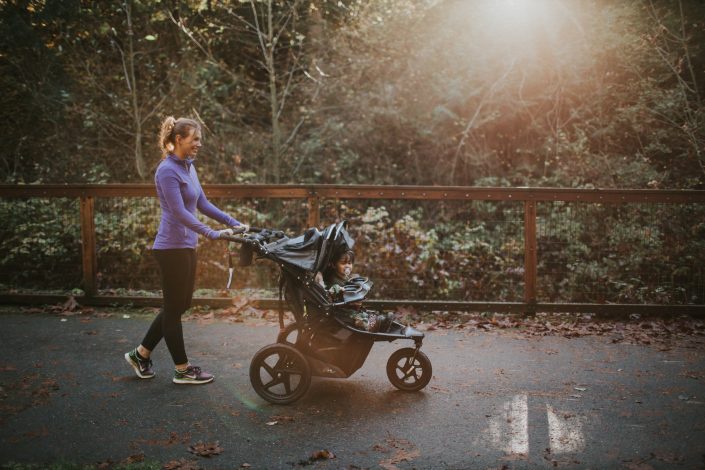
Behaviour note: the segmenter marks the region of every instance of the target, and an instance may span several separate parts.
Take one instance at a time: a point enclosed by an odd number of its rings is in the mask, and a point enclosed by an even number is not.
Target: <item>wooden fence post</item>
[[[527,314],[535,314],[537,274],[537,246],[536,223],[536,201],[524,201],[524,238],[525,242],[524,277],[524,301],[527,305]]]
[[[94,197],[90,196],[80,196],[80,218],[81,228],[82,258],[83,286],[86,297],[93,297],[97,292],[97,265],[95,224],[94,215]]]
[[[318,197],[307,197],[308,207],[307,228],[318,227],[320,222],[320,211],[319,209],[320,205],[320,201]]]

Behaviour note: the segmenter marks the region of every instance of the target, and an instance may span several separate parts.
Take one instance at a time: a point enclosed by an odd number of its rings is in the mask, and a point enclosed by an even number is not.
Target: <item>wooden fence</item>
[[[483,302],[433,301],[396,299],[371,301],[372,305],[385,308],[401,305],[412,305],[423,310],[486,311],[531,313],[540,311],[620,313],[626,312],[680,313],[705,314],[705,305],[617,304],[575,303],[543,303],[537,302],[537,216],[537,203],[560,201],[577,203],[620,204],[630,203],[649,204],[705,204],[705,191],[669,190],[636,190],[616,189],[594,190],[551,188],[522,188],[413,186],[323,185],[203,185],[208,198],[289,199],[307,200],[307,226],[318,226],[321,202],[328,199],[486,201],[510,201],[523,203],[524,212],[524,260],[523,279],[524,283],[523,302]],[[86,295],[79,302],[92,305],[125,303],[140,305],[158,305],[159,299],[97,295],[97,263],[94,207],[96,198],[115,197],[156,197],[154,186],[146,184],[107,184],[103,185],[0,185],[0,198],[79,198],[80,212],[83,286]],[[0,296],[0,303],[35,303],[60,301],[61,297],[30,295],[6,294]],[[227,305],[230,300],[222,298],[195,299],[195,304]],[[257,304],[271,309],[278,301],[271,299],[258,299]]]

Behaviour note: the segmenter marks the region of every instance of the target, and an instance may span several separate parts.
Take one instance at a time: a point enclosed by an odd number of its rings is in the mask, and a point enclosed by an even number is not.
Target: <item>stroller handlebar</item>
[[[243,243],[249,241],[245,238],[241,236],[234,236],[236,235],[231,236],[225,235],[221,235],[218,239],[218,240],[222,240],[230,242]]]
[[[237,227],[233,228],[234,235],[223,235],[218,239],[226,241],[256,246],[260,246],[280,239],[286,237],[283,231],[257,227],[251,227],[246,231]]]
[[[239,266],[248,266],[252,264],[253,260],[253,254],[260,256],[265,256],[268,252],[266,244],[280,240],[287,237],[283,231],[273,230],[255,227],[251,227],[247,232],[241,231],[235,235],[221,235],[218,240],[237,243],[241,245],[239,252],[240,253]],[[228,257],[229,269],[232,269],[232,253],[228,252]]]

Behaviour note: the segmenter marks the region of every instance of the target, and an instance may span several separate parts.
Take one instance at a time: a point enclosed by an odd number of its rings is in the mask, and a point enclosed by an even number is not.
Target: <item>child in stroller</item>
[[[344,286],[355,279],[360,279],[360,275],[352,274],[355,253],[347,247],[334,252],[330,263],[325,267],[323,272],[318,272],[315,278],[318,283],[327,290],[333,302],[341,302],[344,297]],[[343,319],[352,323],[355,328],[372,332],[387,331],[394,318],[394,313],[380,313],[363,309],[361,301],[348,304],[347,308],[340,308],[337,312]]]
[[[274,262],[280,269],[280,304],[284,297],[295,320],[284,326],[284,309],[280,310],[280,329],[276,342],[263,347],[253,357],[250,366],[250,381],[257,394],[273,404],[289,404],[301,398],[309,388],[312,376],[334,378],[347,378],[362,366],[373,344],[380,341],[411,340],[415,346],[398,349],[388,359],[386,368],[387,376],[395,387],[404,391],[419,391],[431,381],[432,369],[430,359],[420,350],[425,334],[388,317],[382,331],[372,331],[355,326],[351,313],[367,314],[368,324],[370,316],[379,314],[365,309],[362,304],[373,285],[367,278],[351,276],[354,241],[345,228],[346,222],[329,225],[322,233],[312,227],[296,238],[288,238],[283,232],[253,228],[247,234],[222,238],[241,244],[240,266],[250,266],[254,256]],[[335,298],[315,280],[319,271],[324,281],[327,273],[344,281],[343,285],[337,284],[339,291]],[[330,268],[336,264],[333,260],[341,261],[342,270],[330,272]]]

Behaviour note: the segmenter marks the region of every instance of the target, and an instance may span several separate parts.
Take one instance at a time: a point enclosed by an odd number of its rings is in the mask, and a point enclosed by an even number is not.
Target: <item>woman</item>
[[[163,308],[152,323],[140,345],[124,356],[139,378],[146,379],[154,377],[150,355],[159,342],[164,338],[175,365],[173,382],[179,384],[204,384],[214,380],[214,376],[189,363],[185,350],[181,320],[181,316],[190,306],[195,283],[197,238],[199,233],[212,240],[234,233],[231,229],[214,230],[199,221],[194,214],[196,210],[227,226],[245,225],[220,210],[207,200],[200,185],[193,162],[202,144],[200,126],[196,121],[186,118],[173,119],[170,115],[162,123],[159,142],[163,156],[154,176],[162,213],[160,224],[153,247],[153,252],[160,267],[163,295]]]

